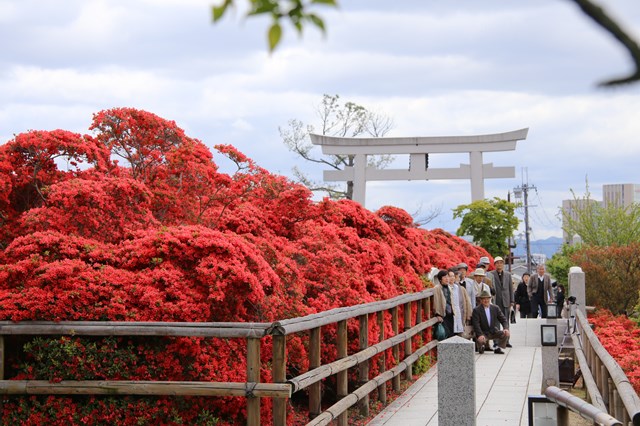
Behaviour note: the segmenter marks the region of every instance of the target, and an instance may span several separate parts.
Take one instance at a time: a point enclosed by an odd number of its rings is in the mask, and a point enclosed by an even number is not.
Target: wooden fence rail
[[[18,395],[22,394],[161,395],[237,396],[247,398],[247,425],[260,425],[260,397],[273,398],[273,425],[285,426],[287,401],[296,392],[307,389],[309,393],[310,424],[325,424],[337,418],[338,425],[347,425],[347,409],[359,403],[361,413],[367,415],[369,407],[369,395],[376,390],[380,401],[386,404],[386,383],[392,380],[393,390],[399,390],[401,373],[410,380],[413,363],[436,347],[437,343],[426,338],[425,334],[437,321],[431,317],[432,288],[420,292],[402,295],[388,300],[335,309],[303,317],[288,319],[271,323],[174,323],[152,322],[78,321],[57,322],[37,321],[13,322],[0,320],[0,394]],[[5,336],[60,335],[87,336],[140,336],[203,337],[245,340],[247,348],[246,369],[247,382],[115,381],[111,380],[50,382],[39,380],[6,380],[4,374],[5,368]],[[309,371],[287,380],[286,336],[295,333],[309,333]],[[337,360],[321,365],[322,326],[337,324],[336,342]],[[273,383],[260,383],[260,342],[267,336],[272,336],[271,366]],[[322,413],[322,379],[336,375],[338,401]],[[348,355],[347,321],[351,319],[358,319],[360,327],[358,352]],[[369,319],[371,315],[380,326],[379,343],[369,346]],[[358,368],[358,386],[353,393],[348,393],[347,377],[349,368]],[[369,378],[370,361],[378,356],[380,374],[373,379]],[[394,335],[387,337],[384,333],[384,315],[390,315]],[[386,371],[386,350],[391,350],[395,366]],[[398,309],[403,313],[404,331],[399,333]],[[404,348],[404,358],[400,359],[400,347]]]
[[[622,369],[602,345],[598,338],[591,328],[586,317],[579,309],[575,309],[575,318],[580,337],[579,341],[574,336],[575,346],[577,350],[578,358],[584,378],[586,373],[585,383],[595,406],[609,413],[614,417],[622,420],[624,425],[631,424],[635,426],[640,426],[640,399]],[[598,389],[593,390],[594,386]]]

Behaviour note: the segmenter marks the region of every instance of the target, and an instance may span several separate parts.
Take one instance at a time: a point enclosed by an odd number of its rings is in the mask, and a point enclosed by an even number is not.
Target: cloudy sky
[[[322,171],[303,162],[285,148],[277,130],[293,118],[317,125],[315,109],[324,94],[335,94],[393,118],[395,126],[389,136],[486,135],[529,127],[529,135],[513,152],[485,154],[484,161],[516,168],[516,178],[486,180],[486,197],[507,197],[507,192],[526,181],[537,188],[530,196],[532,239],[562,235],[557,213],[562,199],[571,198],[570,188],[584,194],[586,178],[594,198],[600,198],[602,183],[639,183],[640,138],[640,84],[612,89],[597,88],[597,82],[631,72],[631,64],[624,49],[566,0],[475,1],[375,0],[342,0],[339,10],[317,9],[328,27],[326,38],[310,26],[300,39],[291,28],[285,28],[284,41],[274,55],[267,52],[265,35],[269,21],[263,18],[243,19],[242,8],[214,26],[211,22],[211,0],[0,0],[0,144],[29,129],[65,129],[87,134],[93,113],[112,107],[136,107],[175,121],[191,136],[209,144],[231,143],[270,171],[290,176],[294,164],[321,180]],[[372,210],[393,204],[412,213],[441,209],[441,214],[427,226],[455,232],[458,224],[452,220],[451,208],[471,201],[469,181],[369,182],[366,204]],[[636,0],[599,1],[636,39],[640,39],[640,6]],[[439,167],[457,167],[467,156],[443,155],[430,161]],[[406,161],[399,158],[395,167],[408,167]]]

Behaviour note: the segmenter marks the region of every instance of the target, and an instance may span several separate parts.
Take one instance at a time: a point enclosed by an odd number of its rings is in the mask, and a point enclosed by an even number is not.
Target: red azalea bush
[[[589,322],[595,325],[594,330],[600,341],[608,353],[612,355],[628,377],[636,392],[640,393],[640,328],[637,323],[622,315],[618,316],[613,316],[609,310],[598,310],[597,313],[589,317]]]
[[[351,200],[313,202],[306,187],[269,173],[229,145],[216,145],[216,155],[238,166],[233,174],[220,173],[210,150],[169,121],[147,112],[128,108],[117,108],[96,113],[91,128],[96,135],[80,135],[60,130],[26,132],[0,147],[0,320],[85,320],[227,322],[269,322],[388,298],[425,288],[424,276],[433,265],[442,269],[463,261],[471,265],[487,252],[441,230],[428,231],[416,227],[406,211],[386,206],[374,214]],[[7,337],[6,377],[10,379],[83,380],[118,379],[145,380],[245,381],[245,342],[238,340],[182,338],[129,338]],[[244,422],[246,400],[240,398],[36,397],[6,397],[2,406],[2,424],[219,424]],[[289,375],[308,370],[305,336],[288,336]],[[323,362],[335,360],[334,328],[323,328]],[[262,340],[262,381],[270,381],[271,340]],[[267,422],[271,413],[269,399],[262,400],[263,419]],[[378,325],[371,321],[370,343],[378,342]],[[357,322],[348,322],[351,335],[357,336]],[[392,335],[390,321],[385,322],[386,335]]]

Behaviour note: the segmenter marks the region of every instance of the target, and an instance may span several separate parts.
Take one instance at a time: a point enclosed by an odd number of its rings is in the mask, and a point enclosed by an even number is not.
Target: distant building
[[[612,206],[619,207],[628,207],[635,203],[640,203],[640,185],[628,183],[626,184],[609,184],[603,185],[603,203],[604,207]]]
[[[628,207],[635,203],[640,203],[640,184],[635,184],[627,183],[625,184],[606,184],[602,186],[603,201],[579,199],[577,200],[563,200],[562,204],[563,218],[562,216],[563,238],[563,242],[567,244],[574,244],[577,236],[568,235],[565,230],[567,226],[566,219],[566,214],[574,220],[578,220],[576,210],[585,209],[587,201],[601,205],[604,207]]]
[[[562,200],[562,209],[563,213],[562,217],[563,239],[563,243],[571,245],[574,243],[575,235],[568,235],[565,230],[568,226],[567,220],[566,216],[569,216],[572,220],[576,221],[578,220],[577,211],[584,209],[587,205],[587,201],[594,204],[600,204],[602,203],[596,200],[577,199],[577,200],[572,199],[570,200]]]

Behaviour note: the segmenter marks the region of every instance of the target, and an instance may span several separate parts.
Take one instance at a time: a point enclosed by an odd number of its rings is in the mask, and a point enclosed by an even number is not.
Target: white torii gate
[[[483,153],[516,150],[516,141],[527,139],[528,127],[510,132],[484,135],[456,136],[360,138],[334,137],[314,134],[310,135],[312,143],[321,146],[323,154],[338,155],[351,155],[355,157],[353,167],[347,167],[343,170],[324,170],[324,181],[353,181],[353,200],[365,205],[366,181],[421,180],[471,179],[471,201],[484,200],[484,179],[495,178],[515,178],[515,167],[494,167],[492,163],[483,163]],[[367,166],[367,155],[410,154],[410,164],[408,169],[379,169]],[[455,153],[463,153],[468,152],[470,164],[462,164],[457,168],[427,168],[426,154]]]

